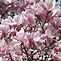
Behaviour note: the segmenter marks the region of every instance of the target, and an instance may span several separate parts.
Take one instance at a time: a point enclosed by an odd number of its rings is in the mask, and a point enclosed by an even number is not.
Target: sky
[[[58,0],[58,2],[59,4],[61,0]]]

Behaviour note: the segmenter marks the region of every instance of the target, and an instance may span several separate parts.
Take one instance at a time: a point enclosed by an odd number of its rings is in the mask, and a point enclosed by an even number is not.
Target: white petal
[[[3,61],[2,57],[0,57],[0,61]]]
[[[11,0],[5,0],[10,3],[13,1]]]

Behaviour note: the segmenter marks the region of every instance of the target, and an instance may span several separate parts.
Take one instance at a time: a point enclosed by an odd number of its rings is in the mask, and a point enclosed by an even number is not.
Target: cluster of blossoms
[[[0,8],[1,6],[0,11],[0,61],[61,61],[61,8],[59,7],[60,8],[55,8],[56,6],[56,2],[55,0],[51,1],[53,0],[0,0]]]

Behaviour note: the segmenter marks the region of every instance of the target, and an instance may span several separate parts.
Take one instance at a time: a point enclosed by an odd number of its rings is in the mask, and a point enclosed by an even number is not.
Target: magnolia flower
[[[0,24],[0,31],[8,32],[6,31],[10,30],[9,25],[4,25]]]
[[[0,39],[2,36],[2,31],[0,31]]]
[[[10,3],[17,1],[15,0],[5,0]]]
[[[53,0],[53,2],[50,0],[49,1],[48,3],[48,0],[44,1],[46,2],[41,1],[41,5],[39,2],[38,7],[40,4],[40,7],[34,9],[37,9],[36,14],[37,15],[43,20],[50,20],[54,17],[52,17],[53,12],[49,12],[52,11],[54,9],[55,5],[55,0]]]
[[[35,0],[27,0],[27,2],[33,4],[31,3],[35,3]]]
[[[23,40],[24,36],[25,36],[24,29],[22,27],[20,31],[16,33],[16,36],[17,40]]]
[[[24,37],[24,41],[22,42],[24,42],[24,46],[28,48],[32,47],[34,44],[34,40],[31,34],[27,34],[27,32]]]
[[[53,10],[55,7],[56,1],[54,0],[45,0],[45,4],[46,3],[49,10]]]

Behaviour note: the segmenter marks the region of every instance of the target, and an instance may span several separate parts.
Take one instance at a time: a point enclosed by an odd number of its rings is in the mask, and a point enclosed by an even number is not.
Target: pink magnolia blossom
[[[35,0],[27,0],[28,3],[35,3]]]
[[[61,61],[61,10],[60,6],[59,8],[55,8],[57,7],[56,5],[56,1],[54,0],[0,0],[0,61]]]

